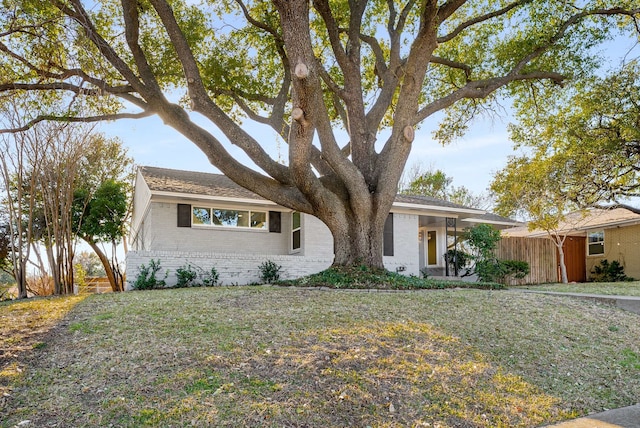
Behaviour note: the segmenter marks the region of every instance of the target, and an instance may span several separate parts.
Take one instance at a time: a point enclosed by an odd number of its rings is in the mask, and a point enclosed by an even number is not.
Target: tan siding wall
[[[610,262],[618,260],[625,269],[625,274],[630,277],[640,279],[640,225],[609,229],[605,229],[604,255],[595,256],[587,256],[587,277],[589,278],[595,265],[599,264],[601,260],[606,259]]]
[[[496,252],[496,256],[501,260],[519,260],[529,262],[530,272],[524,279],[512,279],[508,280],[507,285],[539,284],[557,282],[557,265],[556,250],[555,246],[551,240],[545,238],[503,237],[499,243]]]

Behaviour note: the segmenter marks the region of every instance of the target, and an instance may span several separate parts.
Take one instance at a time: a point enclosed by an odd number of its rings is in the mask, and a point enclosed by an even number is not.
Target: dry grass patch
[[[548,284],[537,286],[530,286],[522,287],[533,290],[562,292],[581,293],[611,295],[636,296],[640,296],[640,281],[632,281],[630,282],[596,283],[582,283],[560,284]]]
[[[271,287],[226,288],[166,290],[92,296],[74,308],[66,322],[42,349],[34,349],[25,374],[2,410],[0,426],[11,426],[28,419],[34,427],[59,424],[67,426],[226,426],[395,427],[403,426],[476,427],[530,427],[582,414],[635,403],[640,392],[639,316],[594,303],[551,296],[489,291],[367,292],[325,291]]]
[[[84,296],[72,296],[74,297],[50,298],[36,298],[25,300],[0,302],[0,401],[10,393],[10,386],[23,371],[24,366],[22,360],[26,352],[36,348],[46,347],[46,342],[41,341],[46,333],[65,317],[72,308],[84,298]]]

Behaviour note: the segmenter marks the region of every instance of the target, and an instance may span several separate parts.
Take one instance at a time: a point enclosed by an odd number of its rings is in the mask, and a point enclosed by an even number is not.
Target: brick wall
[[[418,227],[418,216],[406,214],[394,213],[393,216],[394,244],[394,256],[387,256],[383,257],[385,268],[391,271],[396,271],[405,275],[414,275],[419,276]]]
[[[282,266],[282,279],[296,278],[318,272],[329,267],[333,261],[333,240],[329,229],[317,218],[307,215],[302,216],[302,252],[290,255],[291,237],[291,214],[283,211],[281,233],[271,233],[265,230],[244,230],[203,227],[177,228],[177,202],[152,202],[149,214],[139,226],[137,238],[127,256],[127,271],[128,285],[134,281],[138,274],[138,268],[143,264],[147,265],[151,259],[159,260],[163,269],[161,276],[169,269],[168,285],[175,285],[175,270],[190,263],[206,270],[215,267],[223,284],[245,284],[259,282],[260,273],[258,267],[263,261],[270,260]],[[418,217],[414,215],[394,213],[394,257],[384,257],[385,267],[391,271],[396,271],[406,275],[419,275],[418,236]]]
[[[225,285],[243,285],[260,282],[260,272],[259,267],[263,262],[270,260],[282,266],[280,279],[292,279],[319,272],[329,267],[333,261],[333,257],[308,257],[292,255],[275,255],[271,256],[230,253],[202,253],[174,251],[128,251],[127,260],[126,276],[127,280],[126,289],[130,290],[138,274],[139,267],[144,264],[148,266],[150,260],[159,261],[162,269],[155,278],[163,279],[166,272],[170,273],[166,279],[167,285],[171,286],[176,284],[176,269],[190,264],[208,271],[214,266],[220,276],[220,284]]]

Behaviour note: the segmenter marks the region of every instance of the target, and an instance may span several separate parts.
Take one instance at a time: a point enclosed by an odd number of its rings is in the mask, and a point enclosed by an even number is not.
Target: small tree
[[[105,180],[92,196],[88,196],[86,189],[76,192],[76,198],[75,211],[77,215],[76,234],[89,244],[102,263],[104,269],[113,291],[124,291],[124,277],[117,260],[117,246],[122,240],[125,233],[125,224],[129,211],[129,200],[127,190],[128,183]],[[105,242],[111,244],[111,258],[100,248],[99,242]]]
[[[529,230],[539,229],[544,230],[555,245],[558,251],[561,276],[561,281],[566,284],[568,280],[563,246],[567,236],[567,231],[560,228],[566,218],[566,213],[577,208],[572,193],[576,188],[566,186],[565,180],[571,168],[571,162],[567,161],[566,154],[560,153],[551,157],[527,157],[511,158],[506,167],[495,175],[491,188],[497,196],[496,212],[508,216],[518,213],[529,220],[528,224]],[[582,217],[576,216],[574,221],[579,221]]]
[[[8,260],[18,291],[17,298],[26,298],[28,289],[27,284],[27,264],[31,257],[32,245],[36,237],[35,219],[40,206],[37,196],[39,183],[38,176],[43,156],[43,144],[48,134],[46,125],[31,128],[28,132],[21,132],[9,135],[5,134],[0,135],[0,181],[4,194],[1,200],[5,216],[5,236],[8,241]],[[1,125],[13,127],[20,127],[22,123],[20,106],[10,102],[6,102],[0,120]]]
[[[474,253],[470,256],[475,262],[472,272],[478,275],[481,282],[500,282],[504,281],[506,277],[512,275],[518,278],[522,278],[529,273],[529,264],[523,261],[509,260],[498,260],[495,254],[498,244],[501,239],[500,231],[487,224],[479,224],[469,229],[465,235],[466,240]]]

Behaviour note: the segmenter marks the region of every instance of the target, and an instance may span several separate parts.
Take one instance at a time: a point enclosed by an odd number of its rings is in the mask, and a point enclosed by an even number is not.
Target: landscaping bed
[[[454,278],[448,279],[423,278],[415,276],[408,276],[384,270],[373,270],[363,266],[358,267],[333,267],[319,273],[293,280],[276,281],[276,284],[287,286],[318,287],[324,287],[336,289],[368,289],[401,290],[441,289],[462,288],[491,289],[502,289],[507,287],[501,284],[492,282],[472,282],[459,280]]]

